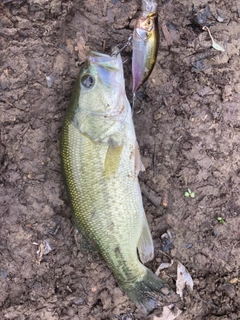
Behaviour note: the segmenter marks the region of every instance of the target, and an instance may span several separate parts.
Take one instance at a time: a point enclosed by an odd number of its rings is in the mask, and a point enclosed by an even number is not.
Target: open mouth
[[[110,55],[94,51],[90,51],[88,54],[87,60],[91,63],[96,64],[94,65],[100,66],[105,69],[111,71],[119,71],[122,64],[121,56],[119,55]]]

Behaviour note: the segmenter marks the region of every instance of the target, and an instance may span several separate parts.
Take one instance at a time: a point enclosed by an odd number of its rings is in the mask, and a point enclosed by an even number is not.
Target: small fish
[[[134,30],[133,35],[132,46],[133,50],[132,57],[132,63],[133,85],[133,92],[136,92],[143,83],[147,80],[150,75],[152,71],[156,61],[159,42],[158,16],[157,9],[157,3],[153,0],[143,0],[142,3],[143,10],[141,15],[137,20]]]
[[[81,233],[92,241],[112,271],[122,289],[146,314],[158,307],[180,300],[173,290],[143,264],[153,258],[154,254],[153,242],[143,206],[141,192],[138,180],[138,173],[143,167],[141,161],[132,118],[130,105],[126,96],[122,62],[120,54],[108,55],[91,51],[88,55],[86,62],[82,65],[69,106],[66,112],[61,139],[61,157],[63,170],[75,220]]]

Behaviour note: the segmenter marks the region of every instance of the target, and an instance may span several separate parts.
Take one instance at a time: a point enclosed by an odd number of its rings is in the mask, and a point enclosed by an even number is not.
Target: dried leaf
[[[177,294],[179,294],[182,299],[183,295],[183,291],[186,285],[187,286],[192,290],[193,290],[193,281],[191,276],[184,266],[185,265],[181,264],[178,260],[177,274],[177,278],[176,285],[177,291],[176,289]]]
[[[47,240],[43,240],[40,244],[37,253],[36,251],[37,255],[37,259],[36,263],[39,264],[40,264],[41,260],[42,260],[42,256],[47,254],[52,250]]]
[[[218,22],[223,22],[224,20],[225,19],[219,16],[217,16],[216,19]]]
[[[240,280],[239,279],[235,277],[236,278],[231,279],[229,282],[232,284],[238,284],[236,283],[240,282]]]
[[[170,263],[161,263],[157,270],[156,271],[155,273],[158,277],[159,275],[161,270],[168,268],[171,266],[172,266],[172,265],[174,261],[172,259]]]
[[[165,306],[163,307],[163,311],[161,317],[153,316],[152,320],[173,320],[177,318],[182,312],[182,311],[172,304],[173,305]]]
[[[168,46],[169,46],[173,45],[173,41],[170,34],[168,29],[164,21],[161,26],[162,28],[163,33],[166,40]]]

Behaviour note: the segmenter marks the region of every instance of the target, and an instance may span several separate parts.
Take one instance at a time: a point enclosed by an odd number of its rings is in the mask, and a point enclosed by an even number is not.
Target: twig
[[[163,34],[166,40],[168,46],[169,46],[173,45],[173,42],[171,36],[165,23],[164,21],[161,26]]]
[[[141,191],[144,196],[156,207],[160,207],[161,205],[161,203],[158,197],[154,195],[150,189],[146,189],[148,188],[144,185],[141,186]]]

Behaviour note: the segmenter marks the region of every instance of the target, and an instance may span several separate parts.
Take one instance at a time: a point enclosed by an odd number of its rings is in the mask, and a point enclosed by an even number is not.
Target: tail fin
[[[180,297],[165,283],[159,278],[150,270],[146,268],[146,272],[143,278],[139,281],[132,283],[125,284],[121,286],[122,288],[133,302],[145,313],[148,314],[154,311],[154,309],[180,301]]]

